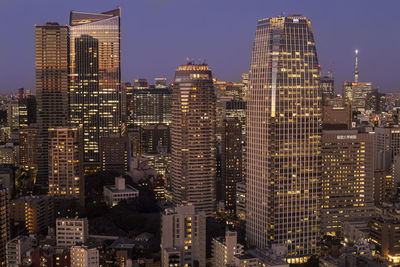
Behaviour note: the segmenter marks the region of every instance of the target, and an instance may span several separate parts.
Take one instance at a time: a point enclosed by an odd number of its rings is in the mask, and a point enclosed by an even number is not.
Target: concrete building
[[[370,240],[375,246],[377,256],[382,260],[386,261],[391,264],[400,264],[400,217],[396,214],[385,214],[378,217],[372,219],[370,223]]]
[[[179,66],[175,74],[172,103],[171,146],[172,146],[171,179],[173,203],[177,205],[191,203],[200,211],[204,211],[210,216],[216,209],[216,195],[215,191],[216,177],[215,118],[215,97],[212,77],[212,73],[206,64],[196,64],[189,62],[185,65]]]
[[[29,258],[30,260],[30,255],[33,249],[32,248],[32,244],[31,239],[27,236],[19,236],[7,242],[6,251],[6,256],[7,266],[12,267],[16,267],[23,266],[28,263]]]
[[[70,250],[70,255],[71,267],[96,267],[100,266],[99,257],[99,252],[96,246],[88,246],[82,245],[80,246],[72,246]]]
[[[361,217],[359,218],[358,218],[347,220],[343,222],[342,233],[342,237],[343,237],[346,244],[353,244],[360,240],[361,239],[368,240],[370,235],[369,222],[370,218]]]
[[[344,221],[360,217],[368,217],[374,214],[373,196],[374,163],[373,161],[374,149],[373,145],[374,137],[373,133],[360,133],[356,130],[337,130],[326,131],[324,130],[322,134],[322,160],[323,172],[321,182],[321,197],[322,203],[321,220],[322,232],[326,234],[335,235],[340,234]]]
[[[68,27],[60,25],[57,23],[52,22],[41,26],[35,26],[35,50],[36,84],[37,108],[38,138],[38,173],[37,175],[38,183],[44,184],[48,184],[48,128],[64,126],[67,122],[68,108],[67,104],[68,98]]]
[[[81,244],[85,244],[88,238],[88,222],[87,218],[76,219],[60,218],[56,220],[56,240],[57,246],[64,247],[69,247],[75,245]]]
[[[100,146],[101,162],[101,166],[103,171],[112,171],[123,174],[129,170],[129,140],[127,136],[111,136],[105,137],[100,138]]]
[[[23,223],[26,229],[29,234],[36,234],[45,232],[49,226],[53,226],[54,220],[54,204],[53,200],[50,196],[46,195],[42,195],[38,196],[24,196],[17,199],[11,201],[11,217],[14,221]]]
[[[171,266],[171,262],[179,261],[179,265],[175,266],[185,266],[192,267],[197,266],[202,267],[206,267],[206,230],[205,211],[197,212],[194,205],[189,204],[187,205],[178,206],[173,209],[167,209],[162,213],[161,230],[161,252],[162,266]]]
[[[6,264],[6,245],[10,238],[10,217],[9,204],[8,189],[3,188],[0,184],[0,266],[5,266]]]
[[[16,164],[17,152],[17,147],[15,146],[11,143],[7,143],[3,145],[0,145],[0,164],[14,165]]]
[[[213,238],[212,241],[213,266],[221,266],[234,265],[234,256],[243,255],[244,251],[243,249],[243,245],[237,243],[237,232],[234,232],[227,230],[225,234],[225,237]]]
[[[249,74],[250,86],[247,97],[247,132],[246,157],[247,163],[246,174],[246,234],[249,245],[262,249],[270,247],[274,244],[286,245],[287,249],[287,258],[289,263],[302,263],[307,261],[309,257],[319,253],[320,223],[319,217],[320,209],[321,146],[322,101],[319,83],[319,72],[316,48],[310,21],[305,17],[298,15],[289,15],[285,17],[264,18],[258,21],[254,41]]]
[[[103,187],[103,191],[105,202],[111,207],[116,205],[122,200],[126,200],[135,198],[139,196],[139,191],[131,186],[125,184],[125,178],[121,177],[116,177],[115,180],[115,185],[107,185]]]
[[[170,130],[168,125],[162,124],[155,125],[148,125],[140,126],[139,131],[140,140],[141,148],[141,154],[148,153],[158,153],[161,151],[166,151],[168,154],[170,151]]]
[[[324,106],[323,113],[323,118],[322,120],[323,124],[323,128],[329,130],[331,126],[336,128],[337,130],[339,126],[341,130],[347,129],[351,129],[352,127],[352,118],[351,107],[348,105],[344,107],[326,106]]]
[[[83,167],[82,134],[79,128],[63,127],[53,128],[48,129],[48,133],[49,143],[48,148],[49,156],[48,154],[49,165],[48,169],[49,171],[48,175],[49,181],[49,195],[59,198],[74,198],[79,199],[83,193],[83,188],[84,184],[83,177]]]

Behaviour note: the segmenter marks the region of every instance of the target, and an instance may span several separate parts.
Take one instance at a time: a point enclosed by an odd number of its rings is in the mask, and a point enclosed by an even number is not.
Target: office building
[[[127,200],[135,198],[139,196],[139,191],[131,186],[125,184],[125,178],[121,177],[116,177],[115,180],[115,185],[108,185],[104,186],[103,191],[105,201],[108,205],[112,207],[116,205],[121,201],[123,200]]]
[[[176,204],[183,204],[192,203],[200,211],[204,211],[209,215],[215,211],[216,206],[215,183],[216,172],[215,129],[215,98],[211,71],[207,65],[201,64],[199,65],[189,62],[185,65],[179,66],[175,74],[173,92],[171,138],[172,157],[171,168],[171,178],[173,202]]]
[[[167,209],[163,212],[161,220],[161,261],[162,266],[170,266],[171,260],[179,261],[180,265],[178,266],[193,266],[205,267],[206,253],[206,220],[205,213],[195,211],[195,206],[190,204],[182,206],[178,205],[173,209]]]
[[[67,122],[68,107],[67,103],[68,77],[68,27],[59,25],[58,23],[47,23],[46,25],[40,26],[35,26],[35,55],[36,77],[37,112],[38,134],[38,165],[37,182],[43,184],[48,184],[48,129],[54,127],[64,126]]]
[[[171,99],[172,95],[170,90],[166,87],[159,85],[153,88],[148,86],[147,82],[139,82],[135,81],[135,87],[127,87],[127,127],[136,131],[141,126],[160,124],[164,124],[169,125],[171,121]]]
[[[99,148],[100,138],[112,135],[119,135],[122,126],[121,117],[121,82],[120,41],[120,8],[98,14],[85,13],[72,11],[70,15],[70,33],[69,48],[70,52],[69,71],[69,123],[75,127],[83,127],[84,164],[86,172],[93,172],[99,170],[101,162]]]
[[[70,250],[70,255],[71,267],[96,267],[100,266],[99,257],[99,253],[98,249],[94,246],[88,246],[83,245],[79,246],[72,246]]]
[[[29,253],[32,249],[32,243],[30,237],[26,236],[19,236],[9,241],[6,246],[6,256],[7,266],[12,267],[27,266],[29,263],[30,253]]]
[[[32,169],[37,170],[38,162],[37,160],[38,156],[38,129],[31,127],[27,128],[19,130],[19,158],[18,162],[19,166],[24,168],[26,170]]]
[[[250,86],[247,98],[247,131],[246,158],[247,162],[246,191],[246,233],[249,244],[258,248],[267,248],[274,244],[287,246],[287,259],[289,263],[303,263],[312,255],[318,254],[319,249],[320,203],[321,151],[321,96],[319,83],[319,70],[315,44],[310,21],[305,17],[294,15],[283,17],[260,19],[256,30],[250,68]]]
[[[20,125],[20,122],[19,103],[18,99],[10,99],[8,103],[6,104],[7,112],[7,126],[10,127],[11,131],[15,131],[19,129]]]
[[[243,161],[242,152],[242,128],[240,120],[236,118],[229,117],[224,120],[224,131],[222,136],[221,151],[221,176],[222,186],[226,212],[233,214],[236,214],[236,184],[242,181],[242,159]]]
[[[6,266],[6,245],[10,238],[10,217],[9,204],[8,189],[3,188],[0,184],[0,266]]]
[[[56,240],[57,246],[64,247],[69,247],[81,244],[85,244],[88,238],[88,222],[87,218],[74,219],[62,218],[58,218],[56,221]]]
[[[22,223],[25,227],[27,233],[32,234],[39,234],[43,233],[47,231],[48,227],[53,226],[54,222],[54,204],[53,200],[50,196],[46,195],[42,195],[38,196],[24,196],[17,199],[12,200],[10,207],[11,212],[11,217],[13,221]]]
[[[321,198],[322,202],[321,221],[321,229],[324,234],[333,235],[338,235],[342,234],[343,221],[359,218],[366,218],[372,216],[374,213],[373,199],[374,189],[374,137],[373,133],[360,133],[356,130],[324,130],[322,136],[322,162],[323,172],[321,182]]]
[[[158,153],[164,151],[169,153],[170,149],[170,130],[168,125],[162,124],[156,125],[148,125],[140,126],[139,130],[141,149],[141,154],[150,153]]]
[[[100,138],[100,144],[101,166],[103,171],[112,171],[123,174],[129,170],[129,138],[126,136],[121,136],[115,135],[117,136],[112,136],[104,137]]]
[[[349,106],[340,107],[330,106],[324,106],[323,111],[323,120],[322,118],[323,125],[323,129],[339,129],[338,126],[339,128],[344,130],[353,128],[352,127],[352,118],[351,107]]]
[[[83,181],[82,148],[81,130],[77,128],[67,127],[62,127],[58,128],[49,128],[49,144],[48,148],[49,156],[48,155],[49,163],[49,194],[56,197],[79,198],[83,190]]]

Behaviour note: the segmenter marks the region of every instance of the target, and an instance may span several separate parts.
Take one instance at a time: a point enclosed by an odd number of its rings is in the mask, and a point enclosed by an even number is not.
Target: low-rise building
[[[16,267],[29,263],[30,259],[30,255],[29,251],[33,250],[32,249],[32,244],[31,239],[27,236],[19,236],[7,242],[6,249],[6,256],[7,266],[12,267]]]
[[[121,200],[126,200],[135,198],[139,196],[139,191],[131,186],[125,184],[125,178],[121,177],[116,177],[115,180],[115,185],[110,185],[104,186],[104,191],[103,191],[105,202],[110,206],[114,206],[118,204]]]
[[[56,220],[56,240],[57,246],[64,247],[69,247],[78,244],[85,244],[87,240],[88,236],[88,222],[87,218],[74,219],[64,218],[60,218]]]
[[[214,266],[223,266],[230,265],[234,264],[234,255],[243,255],[243,245],[237,243],[237,232],[227,230],[224,237],[213,238],[212,243],[213,262]]]
[[[100,263],[99,262],[99,253],[98,249],[94,246],[88,246],[83,245],[79,246],[72,246],[70,250],[70,253],[71,267],[98,267]]]

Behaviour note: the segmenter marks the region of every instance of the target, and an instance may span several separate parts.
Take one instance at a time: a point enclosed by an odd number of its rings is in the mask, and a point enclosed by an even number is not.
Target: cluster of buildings
[[[65,26],[53,22],[35,27],[36,96],[20,88],[18,95],[1,98],[0,123],[0,266],[99,266],[103,264],[132,265],[133,247],[146,250],[151,238],[147,232],[133,240],[112,236],[89,236],[88,218],[80,218],[76,210],[71,212],[76,216],[63,216],[58,207],[61,202],[74,202],[85,207],[85,176],[100,172],[116,173],[115,184],[103,186],[104,203],[113,209],[120,201],[139,198],[139,190],[129,184],[122,175],[130,175],[133,182],[149,185],[156,200],[168,207],[161,214],[161,237],[159,259],[140,262],[145,266],[205,266],[208,262],[215,266],[286,266],[305,263],[317,255],[321,266],[370,266],[400,264],[400,97],[382,93],[372,87],[372,82],[359,82],[358,50],[356,56],[354,81],[344,81],[341,94],[336,93],[333,75],[322,76],[310,21],[301,15],[261,19],[257,24],[249,72],[242,75],[241,82],[220,81],[214,78],[208,64],[189,61],[177,68],[172,85],[168,85],[166,78],[156,78],[153,85],[143,78],[121,84],[120,8],[98,14],[71,11],[69,25]],[[229,226],[224,236],[218,237],[207,231],[207,220],[211,217],[223,219]],[[117,256],[106,259],[105,239]],[[238,232],[245,232],[246,244],[238,242]],[[212,250],[211,256],[207,256],[207,245]]]

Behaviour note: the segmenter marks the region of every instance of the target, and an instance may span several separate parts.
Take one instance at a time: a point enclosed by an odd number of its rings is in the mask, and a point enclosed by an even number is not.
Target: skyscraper
[[[224,131],[222,136],[221,149],[221,177],[223,188],[225,205],[225,209],[232,214],[236,214],[236,184],[242,181],[242,134],[242,130],[241,123],[239,119],[235,117],[228,117],[223,121],[224,127]]]
[[[172,102],[172,120],[171,135],[172,153],[171,178],[173,202],[176,204],[182,204],[191,203],[200,211],[205,211],[209,216],[215,209],[215,173],[216,169],[215,146],[215,98],[211,71],[206,64],[194,64],[189,62],[185,65],[179,66],[175,74]]]
[[[307,18],[297,15],[290,15],[286,17],[265,18],[258,21],[250,65],[250,86],[247,97],[247,168],[246,185],[247,189],[246,208],[246,228],[247,238],[250,244],[260,248],[269,247],[273,244],[287,245],[287,259],[289,263],[300,263],[306,261],[308,257],[318,252],[320,192],[321,160],[321,94],[319,88],[319,70],[315,44],[310,22]]]
[[[36,76],[37,111],[38,133],[38,170],[37,179],[39,183],[48,184],[48,128],[63,126],[67,123],[67,116],[68,112],[67,99],[68,69],[68,26],[61,26],[57,23],[47,23],[46,25],[40,26],[35,26],[35,54]]]
[[[121,123],[121,76],[120,53],[120,8],[98,14],[75,12],[70,13],[70,58],[69,73],[70,77],[69,88],[69,121],[73,127],[83,127],[84,155],[85,171],[94,171],[99,170],[100,166],[99,139],[114,134],[120,134]]]

